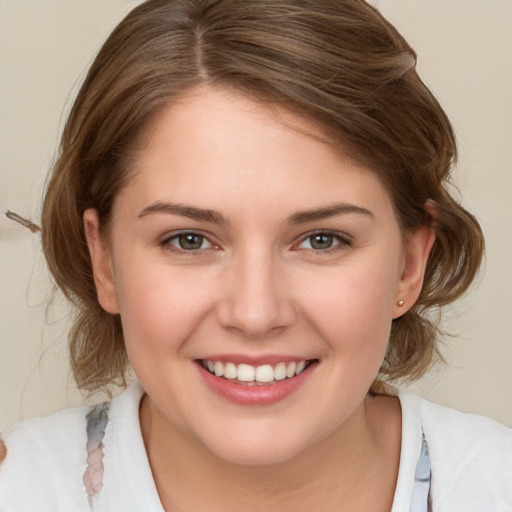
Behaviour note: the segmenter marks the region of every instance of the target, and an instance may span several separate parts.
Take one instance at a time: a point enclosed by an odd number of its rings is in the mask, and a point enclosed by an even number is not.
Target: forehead
[[[257,102],[234,92],[209,88],[202,88],[189,93],[158,114],[145,134],[144,146],[135,164],[135,176],[124,194],[132,190],[131,199],[142,208],[152,201],[170,199],[174,202],[193,202],[210,207],[243,207],[256,200],[271,203],[277,202],[284,208],[310,207],[347,200],[371,204],[391,202],[389,196],[374,173],[350,158],[339,149],[325,141],[326,136],[318,125],[285,109]]]

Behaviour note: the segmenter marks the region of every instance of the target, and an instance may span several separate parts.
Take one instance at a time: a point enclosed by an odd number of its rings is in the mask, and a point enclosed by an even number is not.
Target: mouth
[[[263,364],[257,366],[243,363],[239,363],[214,360],[201,359],[197,361],[208,373],[218,378],[238,384],[249,386],[265,386],[274,385],[280,382],[294,379],[305,371],[318,360],[301,360],[289,362],[284,361],[273,364]]]

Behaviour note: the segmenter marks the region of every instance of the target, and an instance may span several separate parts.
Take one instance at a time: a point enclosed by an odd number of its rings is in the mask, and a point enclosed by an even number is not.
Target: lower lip
[[[284,399],[293,393],[307,381],[319,362],[313,361],[304,371],[295,377],[283,379],[272,384],[252,385],[246,385],[235,382],[219,377],[214,376],[199,363],[197,365],[201,376],[204,380],[209,389],[218,395],[236,404],[241,405],[261,406],[274,404]]]

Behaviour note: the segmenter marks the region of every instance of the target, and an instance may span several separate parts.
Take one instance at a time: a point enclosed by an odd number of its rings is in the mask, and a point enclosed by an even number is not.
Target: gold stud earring
[[[397,303],[398,307],[403,307],[405,303],[404,300],[398,300]]]

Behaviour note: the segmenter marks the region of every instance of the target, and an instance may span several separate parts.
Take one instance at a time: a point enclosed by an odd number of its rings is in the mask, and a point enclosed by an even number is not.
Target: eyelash
[[[188,256],[214,248],[219,248],[208,237],[200,232],[194,231],[180,231],[169,236],[162,240],[159,245],[174,252]],[[329,254],[352,246],[352,241],[350,237],[345,234],[330,231],[320,230],[305,234],[291,247],[295,248],[316,236],[324,235],[333,239],[334,245],[324,249],[304,248],[306,251],[320,255]],[[206,248],[190,249],[183,249],[171,243],[181,237],[191,235],[201,238],[201,245],[206,241],[211,246]]]
[[[334,245],[325,249],[306,248],[307,252],[314,253],[320,255],[325,255],[330,254],[337,251],[345,249],[352,246],[352,239],[347,235],[343,233],[336,232],[324,230],[313,231],[302,236],[297,244],[294,244],[294,247],[296,247],[311,239],[316,236],[323,235],[332,238]]]
[[[161,241],[159,245],[172,251],[181,254],[189,256],[195,253],[202,252],[211,248],[219,247],[209,240],[208,236],[196,231],[180,231],[168,236]],[[197,237],[202,239],[202,243],[207,242],[212,246],[207,248],[191,249],[184,249],[177,246],[171,242],[175,240],[179,240],[179,238],[188,235],[193,235]]]

